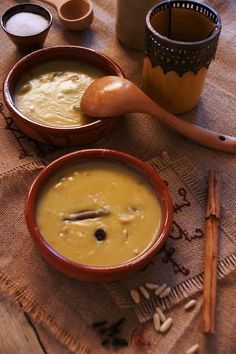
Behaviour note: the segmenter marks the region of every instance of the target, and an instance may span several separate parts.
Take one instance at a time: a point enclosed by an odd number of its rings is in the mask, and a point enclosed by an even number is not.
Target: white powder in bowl
[[[8,32],[14,35],[23,36],[28,36],[37,34],[46,29],[48,25],[48,21],[43,16],[29,12],[20,12],[10,17],[5,26]]]

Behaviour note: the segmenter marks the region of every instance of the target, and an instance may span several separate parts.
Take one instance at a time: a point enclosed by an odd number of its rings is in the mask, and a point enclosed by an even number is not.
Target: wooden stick
[[[218,241],[218,230],[220,218],[220,186],[219,177],[214,169],[209,171],[208,188],[208,202],[206,212],[206,228],[205,241],[204,264],[204,277],[203,300],[203,332],[208,333],[215,334],[215,316],[216,296],[217,274],[217,263]]]

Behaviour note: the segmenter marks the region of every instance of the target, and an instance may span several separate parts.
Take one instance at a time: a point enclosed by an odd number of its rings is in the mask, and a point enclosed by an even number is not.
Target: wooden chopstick
[[[220,182],[219,177],[216,171],[210,169],[208,177],[208,200],[206,212],[206,229],[205,236],[204,259],[204,277],[203,300],[203,332],[213,334],[215,333],[215,315],[216,297],[217,275],[217,264],[218,242],[218,231],[220,219]]]

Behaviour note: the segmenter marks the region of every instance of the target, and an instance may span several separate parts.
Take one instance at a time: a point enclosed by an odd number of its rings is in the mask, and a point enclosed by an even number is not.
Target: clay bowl
[[[42,47],[44,43],[52,23],[52,16],[50,12],[46,8],[36,4],[19,4],[8,9],[2,16],[1,21],[1,25],[3,29],[11,40],[21,52],[29,52]],[[38,30],[35,26],[33,34],[21,34],[9,30],[7,26],[8,21],[12,16],[23,13],[28,13],[36,15],[39,15],[47,21],[48,25],[41,30]]]
[[[124,78],[123,72],[116,63],[106,56],[91,49],[77,46],[55,46],[57,47],[44,48],[29,54],[16,63],[7,75],[3,85],[3,94],[5,102],[17,127],[27,135],[36,140],[43,143],[58,146],[79,146],[93,142],[99,139],[106,134],[117,124],[119,117],[103,119],[97,119],[88,124],[80,126],[62,127],[49,126],[38,123],[25,116],[17,109],[14,103],[14,92],[17,83],[22,76],[31,69],[43,63],[55,60],[72,60],[91,65],[104,72],[104,75],[116,75]]]
[[[70,277],[84,281],[105,282],[110,282],[129,277],[150,262],[152,257],[158,252],[165,242],[170,231],[173,219],[173,206],[169,192],[165,184],[154,170],[144,162],[130,155],[115,150],[95,149],[78,151],[68,154],[56,160],[47,166],[36,178],[30,188],[27,196],[25,208],[25,216],[28,229],[32,237],[43,257],[46,261],[58,270]],[[48,180],[71,165],[89,161],[90,162],[110,162],[120,164],[129,168],[133,169],[140,174],[151,184],[156,195],[160,203],[162,212],[160,229],[149,247],[141,253],[131,260],[125,262],[114,266],[89,266],[71,261],[65,258],[55,251],[45,240],[40,231],[37,221],[36,214],[37,204],[40,193]]]

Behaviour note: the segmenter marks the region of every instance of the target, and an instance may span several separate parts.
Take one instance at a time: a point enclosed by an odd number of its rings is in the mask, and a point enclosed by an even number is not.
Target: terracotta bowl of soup
[[[75,46],[55,46],[57,47],[44,48],[29,54],[16,63],[6,76],[3,86],[3,93],[4,99],[16,126],[23,132],[30,137],[42,143],[59,146],[79,146],[93,142],[99,139],[106,134],[117,124],[119,117],[103,119],[88,117],[84,116],[80,110],[80,99],[84,91],[89,84],[97,78],[106,75],[113,75],[124,77],[123,73],[119,66],[112,60],[106,56],[91,49]]]
[[[160,250],[167,238],[171,228],[173,217],[173,207],[171,198],[167,187],[153,168],[142,161],[132,156],[115,150],[95,149],[72,152],[50,163],[36,178],[30,188],[26,199],[25,216],[28,229],[44,259],[55,268],[70,277],[84,281],[103,282],[110,282],[129,277],[150,262],[152,257]]]

